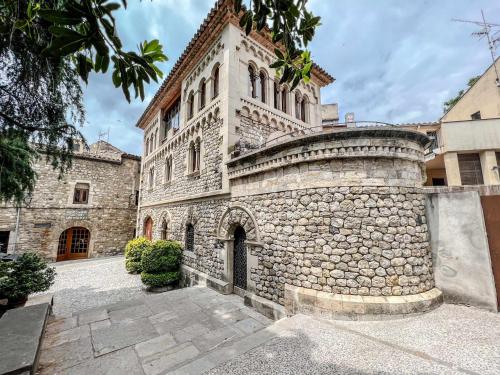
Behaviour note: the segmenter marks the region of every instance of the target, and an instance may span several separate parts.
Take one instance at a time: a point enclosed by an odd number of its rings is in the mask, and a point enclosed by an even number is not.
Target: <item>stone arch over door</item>
[[[219,221],[217,228],[217,237],[222,240],[229,240],[233,237],[235,228],[239,225],[245,230],[247,242],[259,244],[260,242],[260,233],[255,218],[249,209],[243,206],[235,205],[226,209]]]
[[[258,267],[258,258],[254,250],[262,246],[260,238],[260,233],[255,218],[249,209],[243,206],[238,205],[234,205],[227,208],[220,218],[217,228],[217,239],[224,242],[224,249],[221,257],[224,261],[224,272],[223,276],[224,280],[230,284],[233,291],[238,294],[246,292],[238,288],[234,288],[234,271],[235,241],[235,231],[239,230],[243,230],[245,234],[246,260],[246,273],[247,277],[246,288],[247,292],[256,293],[256,287],[255,283],[251,278],[251,270]]]
[[[71,219],[67,220],[62,220],[57,222],[54,226],[53,232],[51,230],[50,244],[50,259],[57,262],[59,246],[59,241],[62,233],[68,229],[73,228],[79,227],[87,229],[90,233],[90,239],[88,245],[86,256],[88,258],[94,257],[94,253],[98,253],[100,250],[95,248],[94,250],[95,240],[100,237],[101,233],[96,225],[92,221],[83,219]]]
[[[59,234],[57,256],[56,261],[81,259],[88,257],[90,248],[91,233],[88,228],[81,226],[74,226],[66,229]]]

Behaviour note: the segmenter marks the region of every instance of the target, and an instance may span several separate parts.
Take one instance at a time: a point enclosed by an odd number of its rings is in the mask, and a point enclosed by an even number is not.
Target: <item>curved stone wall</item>
[[[260,235],[261,246],[252,246],[251,253],[258,258],[257,266],[251,269],[251,279],[254,283],[256,294],[284,305],[295,299],[295,306],[309,299],[296,297],[313,293],[315,297],[306,304],[318,306],[318,296],[341,295],[369,296],[387,303],[386,297],[417,295],[434,289],[434,282],[423,193],[420,188],[425,177],[423,169],[424,149],[429,139],[420,133],[385,128],[351,129],[339,132],[321,133],[295,138],[245,155],[228,162],[232,204],[244,207],[255,217]]]

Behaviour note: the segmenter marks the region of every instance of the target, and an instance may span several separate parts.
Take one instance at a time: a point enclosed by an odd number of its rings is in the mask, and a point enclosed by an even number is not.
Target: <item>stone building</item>
[[[322,125],[321,88],[333,82],[333,77],[314,64],[310,83],[301,83],[292,93],[288,85],[279,85],[275,71],[269,68],[275,47],[267,33],[252,32],[248,37],[239,27],[239,18],[229,0],[219,0],[207,17],[137,123],[144,133],[138,232],[154,239],[167,238],[183,243],[183,274],[186,282],[203,282],[225,293],[239,293],[249,303],[276,316],[284,312],[315,311],[323,315],[362,313],[405,313],[428,309],[441,299],[440,292],[435,289],[422,191],[424,152],[429,138],[417,132],[383,128],[324,130]]]
[[[38,175],[34,192],[20,208],[10,203],[0,204],[0,239],[2,243],[2,251],[9,253],[19,253],[27,251],[35,251],[52,261],[111,255],[123,252],[126,242],[134,237],[140,174],[140,157],[127,154],[104,141],[100,141],[87,148],[78,145],[71,168],[59,179],[59,174],[42,156],[36,163],[34,168]]]

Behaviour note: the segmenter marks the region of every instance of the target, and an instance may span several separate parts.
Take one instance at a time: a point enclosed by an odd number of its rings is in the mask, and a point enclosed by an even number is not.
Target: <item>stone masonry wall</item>
[[[166,149],[157,153],[155,157],[144,164],[142,174],[141,206],[160,201],[218,190],[222,189],[222,154],[221,150],[222,140],[221,128],[222,124],[222,118],[204,122],[197,131],[190,136],[182,137],[182,140],[173,143]],[[188,149],[191,141],[199,136],[201,140],[201,167],[198,174],[188,175]],[[165,182],[165,165],[168,156],[172,156],[174,164],[173,169],[173,176],[170,182]],[[149,189],[149,170],[154,165],[155,175],[154,188]]]
[[[253,250],[259,261],[259,267],[251,270],[251,278],[255,281],[258,295],[283,304],[285,283],[321,291],[344,294],[381,296],[417,294],[433,288],[432,263],[425,214],[424,195],[420,189],[400,187],[365,187],[354,186],[300,190],[250,196],[233,199],[233,203],[244,205],[250,209],[256,217],[264,246]]]
[[[56,259],[59,236],[66,229],[76,226],[81,226],[90,230],[89,257],[117,254],[122,252],[127,241],[134,237],[134,233],[137,207],[135,203],[135,193],[139,188],[139,174],[140,160],[130,157],[122,157],[122,161],[102,159],[95,157],[78,156],[74,158],[72,167],[59,180],[58,173],[41,158],[34,167],[39,176],[29,206],[21,208],[16,252],[35,251],[52,260]],[[13,251],[15,239],[16,209],[10,202],[0,207],[0,230],[10,230],[9,252]],[[73,204],[74,185],[80,183],[90,183],[89,204]]]
[[[139,233],[142,233],[144,229],[144,222],[147,217],[151,217],[153,221],[153,240],[162,239],[162,225],[164,220],[167,224],[167,239],[180,241],[184,248],[185,238],[185,228],[188,223],[193,223],[195,231],[195,243],[193,252],[184,251],[183,256],[183,263],[189,266],[219,279],[223,279],[224,261],[220,256],[220,252],[224,245],[216,239],[216,229],[218,220],[230,202],[226,199],[214,199],[195,203],[173,204],[166,206],[145,209],[141,211],[139,229]]]

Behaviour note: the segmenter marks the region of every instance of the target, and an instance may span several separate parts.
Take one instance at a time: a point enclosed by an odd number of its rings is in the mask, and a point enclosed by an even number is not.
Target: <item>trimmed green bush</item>
[[[126,259],[125,264],[125,265],[127,272],[137,274],[135,273],[140,273],[142,270],[140,261],[138,262],[131,259]]]
[[[47,291],[54,282],[55,274],[55,269],[48,266],[46,261],[38,254],[32,252],[28,252],[23,254],[14,261],[0,261],[0,299],[6,298],[10,301],[26,298],[30,294],[38,292]]]
[[[144,284],[153,287],[159,287],[166,286],[175,282],[180,278],[179,266],[181,262],[182,248],[179,242],[173,241],[159,240],[154,242],[152,246],[143,251],[141,259],[141,270],[142,268],[141,279]]]
[[[146,249],[151,248],[152,244],[147,238],[143,237],[138,237],[128,242],[125,248],[125,255],[126,261],[125,265],[128,272],[131,273],[139,273],[142,271],[141,264],[141,258],[142,254]]]
[[[141,281],[146,285],[153,287],[163,287],[172,284],[177,281],[180,277],[180,272],[167,272],[158,274],[154,274],[143,272],[141,272]]]

